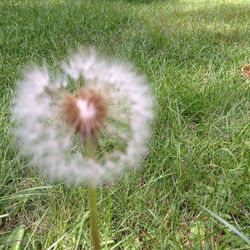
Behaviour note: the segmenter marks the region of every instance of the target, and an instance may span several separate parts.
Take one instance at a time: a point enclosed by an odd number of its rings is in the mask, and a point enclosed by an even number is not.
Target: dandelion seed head
[[[18,123],[18,127],[15,131],[21,151],[24,155],[30,156],[34,165],[54,179],[64,179],[70,183],[80,183],[85,182],[98,185],[112,181],[122,173],[127,167],[138,167],[138,161],[147,151],[146,143],[150,135],[150,123],[153,117],[153,103],[149,88],[143,77],[136,74],[131,68],[116,61],[106,60],[98,56],[94,51],[88,52],[80,50],[69,57],[68,61],[62,64],[65,73],[56,78],[51,77],[45,67],[41,69],[34,67],[26,72],[22,80],[18,82],[18,89],[13,112]],[[95,160],[87,157],[84,153],[83,146],[77,140],[79,133],[82,138],[91,135],[97,136],[101,156]],[[75,84],[77,93],[69,92],[68,87],[72,80]]]

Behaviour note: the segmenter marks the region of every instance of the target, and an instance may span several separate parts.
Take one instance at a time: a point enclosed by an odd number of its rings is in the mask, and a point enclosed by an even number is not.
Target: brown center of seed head
[[[82,89],[79,93],[77,97],[73,96],[72,94],[68,94],[64,96],[62,112],[62,116],[65,121],[70,127],[79,132],[81,136],[85,138],[88,137],[95,136],[97,132],[103,125],[105,121],[107,114],[107,107],[106,103],[104,99],[98,92],[91,90],[86,89]]]

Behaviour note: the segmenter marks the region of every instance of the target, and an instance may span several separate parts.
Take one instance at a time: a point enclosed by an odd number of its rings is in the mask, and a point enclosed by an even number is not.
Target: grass
[[[240,74],[240,67],[249,61],[249,23],[250,1],[241,0],[221,0],[215,1],[192,0],[152,1],[148,0],[106,1],[91,0],[81,1],[53,0],[34,1],[4,0],[0,3],[0,166],[0,217],[0,236],[3,242],[7,234],[19,225],[24,225],[25,231],[21,249],[90,249],[89,216],[85,186],[69,187],[62,183],[52,183],[30,168],[30,163],[21,157],[14,145],[14,140],[11,130],[13,126],[9,107],[15,92],[15,84],[25,66],[31,61],[41,64],[45,60],[52,71],[58,69],[58,62],[65,58],[69,48],[92,45],[104,54],[116,56],[133,63],[138,71],[146,76],[157,100],[156,117],[153,126],[153,138],[150,143],[150,152],[141,163],[140,169],[126,174],[120,181],[98,188],[98,201],[100,236],[103,249],[246,249],[248,244],[227,227],[204,210],[203,206],[221,217],[246,236],[248,235],[249,197],[249,149],[250,145],[249,128],[249,80]]]

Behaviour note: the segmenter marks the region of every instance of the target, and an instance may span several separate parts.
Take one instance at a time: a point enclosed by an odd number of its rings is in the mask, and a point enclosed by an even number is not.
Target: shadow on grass
[[[155,4],[162,3],[169,3],[178,2],[181,0],[124,0],[124,2],[135,4],[148,4],[157,3]]]
[[[176,9],[167,15],[162,15],[162,13],[155,17],[151,18],[150,22],[145,18],[144,23],[145,23],[143,32],[139,30],[132,32],[135,47],[139,50],[142,48],[152,55],[161,51],[165,51],[167,56],[171,61],[175,60],[180,63],[184,61],[189,61],[191,65],[196,62],[205,66],[212,58],[217,57],[218,62],[221,57],[220,53],[225,50],[229,50],[246,43],[249,39],[250,35],[246,23],[250,9],[243,6],[227,5],[221,5],[216,7],[203,9],[183,11]]]
[[[187,16],[196,19],[203,20],[209,23],[210,22],[214,22],[212,21],[217,20],[226,24],[227,23],[229,24],[236,21],[239,23],[249,20],[249,16],[250,6],[246,4],[245,5],[229,4],[220,4],[213,7],[201,8],[197,10],[191,10],[184,12],[180,12],[180,17]]]
[[[123,47],[123,43],[129,40],[127,36],[132,35],[133,43],[137,48],[140,43],[150,53],[154,53],[163,48],[171,49],[179,47],[183,49],[183,45],[194,44],[199,42],[201,46],[213,44],[214,45],[224,43],[228,44],[241,42],[246,40],[250,30],[243,29],[238,25],[232,26],[234,27],[229,29],[224,25],[236,22],[237,24],[244,23],[247,19],[250,9],[243,6],[236,6],[232,4],[203,9],[185,11],[177,8],[167,14],[165,10],[159,18],[152,16],[144,18],[144,23],[131,12],[127,5],[123,6],[118,4],[110,5],[108,1],[93,1],[93,2],[73,4],[62,4],[62,2],[55,4],[33,4],[30,6],[15,5],[5,2],[5,8],[3,8],[3,34],[2,49],[7,51],[20,49],[17,53],[25,54],[27,51],[47,57],[49,51],[54,51],[64,53],[67,46],[74,47],[78,44],[94,44],[102,47]],[[159,2],[151,0],[127,0],[125,1],[133,4]],[[168,5],[175,1],[166,1],[162,0],[160,4],[166,2]]]

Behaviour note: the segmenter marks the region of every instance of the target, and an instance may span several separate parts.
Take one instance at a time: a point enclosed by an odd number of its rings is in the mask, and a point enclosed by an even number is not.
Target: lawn
[[[21,239],[21,249],[90,249],[90,234],[88,200],[86,186],[70,186],[60,182],[51,182],[48,178],[42,177],[32,167],[28,159],[24,159],[16,147],[12,129],[15,125],[10,110],[16,87],[16,83],[23,71],[31,61],[41,65],[46,62],[52,72],[58,69],[58,63],[66,58],[69,49],[75,49],[81,46],[94,46],[103,54],[119,58],[123,61],[132,63],[136,71],[146,76],[152,92],[156,99],[154,120],[152,126],[153,135],[149,143],[149,152],[140,163],[140,169],[127,172],[122,178],[97,189],[99,215],[98,216],[102,249],[245,249],[249,247],[245,241],[203,208],[207,208],[229,223],[247,237],[249,230],[249,159],[250,139],[249,120],[250,80],[240,72],[243,65],[249,63],[250,47],[249,20],[250,0],[160,0],[156,1],[144,0],[75,0],[1,0],[0,7],[0,249],[4,249],[10,233],[24,225],[24,235]]]

